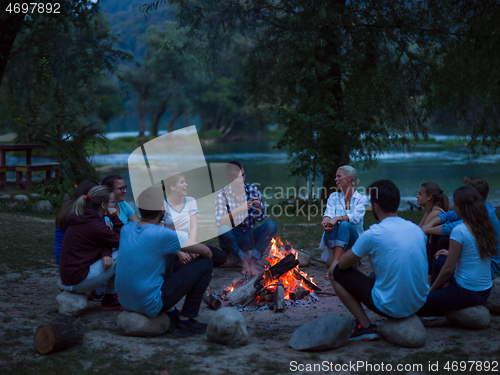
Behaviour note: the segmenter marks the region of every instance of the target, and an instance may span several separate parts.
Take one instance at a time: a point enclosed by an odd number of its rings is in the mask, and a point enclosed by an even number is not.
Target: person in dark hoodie
[[[111,249],[118,248],[120,239],[119,234],[123,224],[116,214],[116,201],[112,192],[107,186],[96,186],[90,190],[88,194],[80,196],[76,201],[68,218],[68,227],[62,244],[60,257],[59,270],[62,284],[66,291],[74,293],[87,293],[106,283],[106,291],[101,303],[101,309],[110,310],[123,309],[120,305],[117,298],[114,284],[115,262],[118,252]],[[113,231],[102,221],[105,215],[112,219]]]

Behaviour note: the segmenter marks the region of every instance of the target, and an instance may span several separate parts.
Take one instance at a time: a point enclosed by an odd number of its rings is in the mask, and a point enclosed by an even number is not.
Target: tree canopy
[[[128,59],[129,55],[115,49],[116,37],[110,35],[106,19],[94,11],[93,7],[84,8],[74,17],[38,17],[23,25],[22,33],[17,36],[7,67],[1,92],[2,98],[0,108],[2,118],[17,135],[19,141],[42,143],[55,153],[58,160],[64,168],[64,175],[76,181],[91,177],[97,178],[96,172],[87,159],[89,142],[97,141],[103,129],[100,125],[100,117],[112,116],[110,109],[119,106],[106,94],[117,90],[111,79],[111,74],[116,73],[117,64],[121,61]]]
[[[201,57],[213,66],[217,65],[219,52],[229,44],[235,34],[246,35],[251,45],[244,55],[244,63],[239,72],[238,81],[249,94],[252,102],[269,106],[286,130],[278,146],[291,146],[293,173],[300,174],[317,167],[324,176],[324,187],[333,188],[336,167],[355,159],[369,164],[376,159],[377,152],[389,146],[405,144],[407,139],[399,134],[426,134],[430,120],[437,120],[438,111],[451,113],[455,120],[468,123],[467,131],[475,136],[489,139],[489,145],[494,147],[498,140],[498,132],[489,132],[492,116],[477,121],[477,114],[498,111],[493,95],[498,90],[479,68],[481,62],[487,60],[493,69],[490,52],[498,42],[497,22],[498,2],[435,1],[343,0],[312,0],[307,2],[295,0],[169,0],[177,9],[177,18],[181,27],[187,27]],[[162,0],[143,5],[142,9],[147,12],[168,1]],[[479,80],[470,83],[465,69],[471,68]],[[469,86],[473,88],[471,97],[466,92]],[[487,14],[485,23],[480,20]]]

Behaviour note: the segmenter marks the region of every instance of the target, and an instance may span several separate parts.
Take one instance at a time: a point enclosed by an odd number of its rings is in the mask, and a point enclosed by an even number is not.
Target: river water
[[[451,198],[454,190],[462,184],[462,178],[467,175],[486,179],[490,186],[489,202],[495,206],[500,206],[500,155],[496,154],[473,159],[469,157],[464,148],[449,148],[440,145],[416,146],[411,152],[399,151],[386,152],[378,156],[378,163],[374,168],[367,170],[357,168],[362,188],[379,179],[391,179],[400,189],[402,200],[401,209],[409,208],[407,201],[417,202],[415,198],[421,183],[428,181],[436,182]],[[308,182],[289,176],[287,155],[284,151],[273,148],[274,142],[240,142],[239,143],[202,145],[207,163],[225,163],[232,160],[239,160],[244,166],[248,182],[259,184],[260,191],[265,193],[265,200],[269,203],[276,203],[288,195],[298,194],[305,196],[308,190]],[[92,163],[110,165],[117,168],[116,172],[122,174],[130,187],[127,166],[129,153],[92,156]],[[34,163],[50,161],[48,159],[34,158]],[[7,164],[17,162],[13,157],[7,157]],[[316,186],[321,186],[322,182],[320,177],[316,181]],[[130,190],[127,200],[134,201]],[[10,176],[10,181],[15,176]]]

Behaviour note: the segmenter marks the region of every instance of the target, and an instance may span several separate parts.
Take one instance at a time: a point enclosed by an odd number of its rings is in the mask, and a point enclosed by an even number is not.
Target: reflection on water
[[[415,147],[411,153],[399,151],[384,153],[378,157],[380,163],[374,168],[367,171],[358,169],[361,186],[365,187],[375,180],[382,179],[389,179],[395,182],[401,191],[402,201],[402,208],[407,208],[406,200],[416,201],[415,197],[420,184],[427,181],[434,181],[451,197],[455,189],[462,185],[462,178],[467,175],[481,177],[487,180],[490,186],[490,193],[488,201],[495,206],[500,206],[500,155],[487,155],[475,160],[468,157],[463,148],[446,148],[438,145]],[[266,201],[270,203],[281,199],[281,193],[292,192],[305,184],[305,180],[299,181],[288,176],[287,155],[284,151],[273,148],[274,144],[269,142],[242,142],[231,144],[218,144],[202,146],[207,163],[225,163],[236,159],[243,164],[247,177],[247,182],[258,184],[261,192],[266,191]],[[122,174],[130,187],[127,166],[128,154],[115,154],[113,155],[99,155],[92,158],[93,163],[103,165],[111,165],[119,168],[116,172]],[[35,158],[34,163],[50,161]],[[130,191],[127,196],[128,201],[134,200]],[[320,177],[316,182],[316,186],[321,186],[322,182]],[[6,162],[12,164],[17,162],[8,158]],[[305,193],[304,187],[300,192]],[[9,179],[14,179],[13,174]]]

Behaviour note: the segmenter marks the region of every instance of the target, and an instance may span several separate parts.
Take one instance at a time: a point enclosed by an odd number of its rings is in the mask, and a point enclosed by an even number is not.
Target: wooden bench
[[[16,188],[20,189],[22,185],[25,185],[26,190],[31,190],[32,184],[32,172],[42,171],[46,171],[46,177],[44,181],[51,179],[51,172],[55,171],[56,178],[58,178],[59,172],[59,163],[51,163],[49,164],[31,164],[17,165],[13,166],[16,173]],[[26,174],[26,180],[23,180],[22,175],[24,171]]]
[[[0,166],[0,189],[4,189],[5,190],[7,185],[6,181],[6,177],[7,167],[5,166]]]

